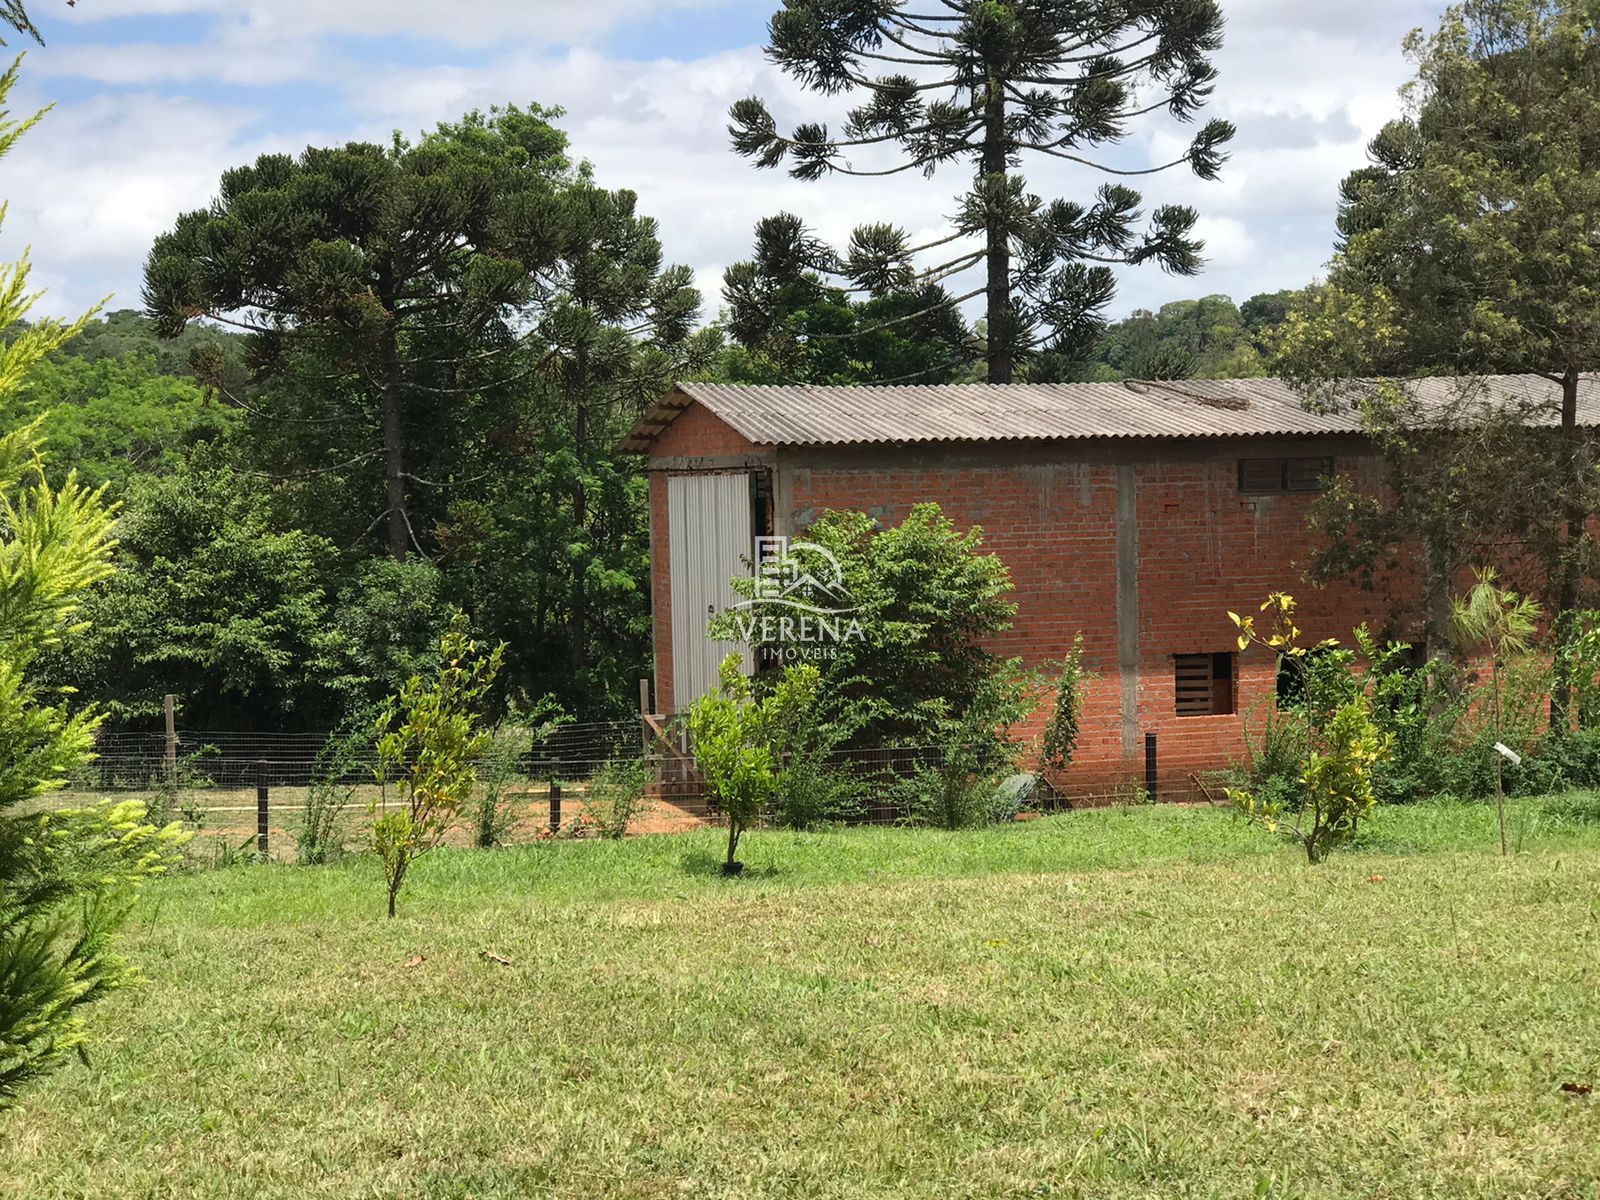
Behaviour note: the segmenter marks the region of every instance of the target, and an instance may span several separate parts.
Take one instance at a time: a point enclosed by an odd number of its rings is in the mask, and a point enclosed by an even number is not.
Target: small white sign
[[[1520,765],[1522,761],[1522,757],[1502,742],[1495,742],[1493,749],[1500,754],[1514,765]]]

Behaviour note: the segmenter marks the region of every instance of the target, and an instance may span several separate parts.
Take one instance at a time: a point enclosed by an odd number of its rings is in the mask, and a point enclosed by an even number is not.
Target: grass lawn
[[[1294,850],[1216,810],[1103,810],[968,834],[881,830],[748,836],[744,880],[716,876],[720,834],[438,853],[415,868],[397,921],[384,921],[378,868],[360,858],[329,868],[263,867],[176,877],[150,888],[129,931],[128,950],[152,981],[98,1007],[92,1064],[67,1066],[0,1122],[0,1195],[22,1197],[969,1197],[1600,1197],[1600,1096],[1570,1095],[1561,1085],[1600,1083],[1600,826],[1531,801],[1513,806],[1514,858],[1499,860],[1492,808],[1431,806],[1382,812],[1362,848],[1312,870]]]

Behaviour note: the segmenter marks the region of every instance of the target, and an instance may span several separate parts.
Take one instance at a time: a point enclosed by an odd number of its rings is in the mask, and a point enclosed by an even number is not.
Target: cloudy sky
[[[601,183],[637,190],[643,210],[658,217],[668,257],[695,268],[714,314],[722,268],[747,253],[753,222],[781,208],[796,212],[838,242],[860,221],[892,219],[918,234],[939,231],[963,183],[960,173],[804,184],[751,167],[727,149],[726,110],[751,93],[770,98],[781,125],[816,108],[762,58],[764,25],[776,0],[264,0],[62,0],[32,0],[29,7],[48,44],[29,49],[13,112],[54,101],[55,110],[0,167],[0,194],[12,202],[0,249],[6,259],[31,243],[46,310],[71,314],[110,293],[114,306],[137,306],[140,269],[149,244],[179,212],[206,204],[222,170],[266,153],[418,130],[503,100],[559,105],[576,154],[593,161]],[[1364,159],[1364,142],[1397,108],[1396,91],[1408,73],[1399,45],[1409,28],[1433,21],[1441,5],[1417,0],[1347,0],[1342,6],[1289,0],[1223,0],[1229,25],[1213,113],[1235,121],[1240,131],[1222,181],[1208,184],[1171,174],[1146,181],[1147,201],[1192,203],[1199,211],[1210,264],[1199,279],[1168,278],[1153,266],[1125,273],[1114,313],[1216,291],[1236,297],[1306,283],[1329,257],[1336,182]],[[1030,184],[1044,196],[1087,196],[1099,181],[1063,162],[1058,169],[1029,168]],[[1124,153],[1128,163],[1170,160],[1183,132],[1158,122],[1142,129]]]

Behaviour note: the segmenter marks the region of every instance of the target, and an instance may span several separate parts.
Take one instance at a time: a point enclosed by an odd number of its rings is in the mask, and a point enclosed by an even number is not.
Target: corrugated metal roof
[[[644,452],[690,402],[698,402],[755,444],[777,446],[1155,438],[1210,438],[1360,433],[1355,413],[1308,411],[1297,392],[1278,378],[1243,380],[1048,384],[903,386],[753,386],[684,382],[652,410],[617,448],[623,452]],[[1532,375],[1461,380],[1438,378],[1410,384],[1424,405],[1441,404],[1470,387],[1486,402],[1527,407],[1552,423],[1558,419],[1560,390],[1555,382]],[[1579,390],[1579,424],[1600,427],[1600,376],[1585,376]]]

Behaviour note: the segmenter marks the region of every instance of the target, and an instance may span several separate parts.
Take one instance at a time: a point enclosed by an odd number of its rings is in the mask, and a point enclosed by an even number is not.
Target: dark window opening
[[[1176,714],[1181,717],[1226,715],[1234,713],[1234,653],[1175,654]]]
[[[1276,700],[1279,708],[1293,708],[1302,705],[1306,702],[1308,673],[1323,656],[1331,652],[1332,647],[1320,646],[1308,649],[1303,656],[1283,656],[1279,661],[1276,679]]]
[[[1240,459],[1238,466],[1239,491],[1245,494],[1312,493],[1324,491],[1334,471],[1334,460],[1328,457],[1304,457],[1296,458]]]
[[[765,471],[755,471],[751,477],[752,521],[752,537],[757,540],[771,537],[773,532],[772,478],[770,473]]]

